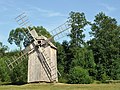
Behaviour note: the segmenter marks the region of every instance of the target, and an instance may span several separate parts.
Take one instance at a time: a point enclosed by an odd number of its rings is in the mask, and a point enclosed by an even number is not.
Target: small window
[[[41,41],[38,41],[38,44],[41,44]]]

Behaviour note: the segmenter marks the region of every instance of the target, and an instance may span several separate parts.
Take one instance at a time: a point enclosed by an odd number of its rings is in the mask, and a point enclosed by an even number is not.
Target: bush
[[[27,82],[27,59],[25,59],[20,63],[12,70],[10,75],[11,81],[11,83],[16,84],[22,84]]]
[[[64,76],[60,76],[58,80],[59,80],[60,83],[67,83],[68,82],[66,78]]]
[[[68,83],[75,84],[88,84],[93,82],[92,78],[90,77],[88,71],[78,66],[73,68],[70,70],[69,78],[68,79]]]
[[[4,58],[0,58],[0,82],[10,82],[9,69],[8,69],[6,64],[5,61],[5,60],[9,58],[5,57],[2,57]]]

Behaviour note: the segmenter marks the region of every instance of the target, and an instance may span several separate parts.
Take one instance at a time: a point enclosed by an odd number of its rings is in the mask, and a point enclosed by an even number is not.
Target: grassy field
[[[35,84],[31,84],[19,85],[0,85],[0,90],[120,90],[120,83],[112,84],[63,84],[59,83],[55,84],[47,84],[33,83]]]

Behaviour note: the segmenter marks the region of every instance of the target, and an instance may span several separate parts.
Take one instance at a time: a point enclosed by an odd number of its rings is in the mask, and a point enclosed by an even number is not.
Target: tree
[[[23,28],[18,28],[14,30],[11,30],[11,31],[9,35],[8,42],[11,44],[13,44],[13,41],[20,49],[21,51],[22,47],[22,43],[25,37],[25,35],[22,29]]]
[[[71,54],[70,49],[69,42],[67,41],[63,41],[62,44],[63,49],[65,53],[64,56],[66,56],[64,60],[64,73],[68,74],[69,72],[72,60],[72,52]]]
[[[43,26],[39,26],[35,27],[36,26],[32,27],[35,29],[39,36],[43,35],[48,38],[52,36],[51,35]]]
[[[89,23],[86,19],[84,13],[75,12],[71,12],[70,15],[69,20],[71,28],[71,32],[69,36],[70,36],[71,39],[69,43],[70,43],[68,51],[69,51],[69,57],[66,59],[70,62],[67,63],[70,65],[65,65],[69,67],[69,71],[68,71],[69,73],[68,78],[70,82],[71,80],[71,83],[80,83],[80,81],[78,79],[78,77],[81,78],[79,77],[78,73],[79,71],[79,75],[81,72],[82,74],[86,72],[88,73],[89,72],[91,76],[95,77],[94,76],[94,71],[95,65],[94,60],[93,53],[92,51],[88,49],[87,44],[84,40],[85,36],[85,34],[83,33],[85,29],[85,26]],[[87,83],[86,81],[84,82],[83,80],[81,83]],[[73,68],[75,69],[75,73],[71,73],[74,72]],[[82,77],[84,81],[84,79],[86,78]],[[75,77],[75,79],[71,79],[73,78]],[[81,67],[83,69],[81,70]],[[77,69],[75,68],[76,67],[77,67]],[[79,70],[78,67],[79,68],[80,68]],[[88,75],[89,77],[89,74]],[[79,82],[76,82],[77,81]]]
[[[2,44],[2,42],[0,42],[0,57],[1,57],[6,53],[4,52],[8,50],[8,47],[7,46]]]
[[[28,72],[28,66],[27,65],[28,61],[27,58],[25,59],[14,68],[12,70],[10,74],[10,78],[12,83],[15,84],[22,84],[27,82],[27,72],[28,74],[27,70]]]
[[[120,27],[117,26],[117,22],[116,19],[110,17],[105,15],[105,14],[101,12],[102,13],[97,14],[95,17],[94,23],[92,23],[91,30],[92,30],[91,34],[94,38],[93,39],[89,41],[89,44],[91,48],[92,49],[94,54],[95,62],[97,65],[97,67],[98,75],[96,76],[100,76],[96,79],[100,80],[101,77],[101,81],[103,78],[110,79],[119,79],[116,76],[120,74],[120,73],[117,72],[120,72],[120,65],[116,64],[120,62],[120,51],[119,53],[120,49],[120,42],[119,44],[120,40]]]
[[[94,61],[94,58],[92,50],[90,50],[86,47],[84,47],[80,48],[78,47],[73,49],[76,50],[74,52],[73,59],[72,57],[71,67],[69,68],[72,68],[78,66],[79,66],[85,69],[89,72],[89,75],[93,77],[93,80],[96,74],[95,67],[96,65]]]
[[[10,31],[9,38],[8,37],[8,42],[11,44],[13,44],[13,41],[20,49],[21,50],[22,50],[22,46],[26,47],[27,46],[33,41],[33,38],[32,37],[26,28],[16,28],[14,31],[14,29]],[[47,37],[50,37],[51,36],[49,32],[45,31],[47,30],[41,26],[36,26],[38,27],[32,26],[34,27],[29,27],[31,31],[32,30],[35,29],[38,34],[39,35],[43,35]]]
[[[60,43],[56,42],[55,44],[57,48],[57,66],[59,71],[61,75],[59,78],[59,82],[64,82],[65,84],[66,80],[66,75],[64,71],[65,71],[65,62],[66,58],[65,51],[63,47]]]
[[[81,47],[81,45],[84,45],[84,40],[83,40],[85,36],[85,34],[83,34],[84,28],[87,24],[88,23],[85,17],[84,13],[75,12],[71,12],[70,15],[69,19],[70,25],[72,29],[71,30],[71,34],[69,35],[71,39],[71,41],[70,42],[73,47],[76,46],[74,47],[79,46]]]
[[[9,71],[5,62],[5,60],[9,59],[10,58],[6,56],[6,54],[0,58],[0,82],[10,82],[10,80]]]
[[[78,52],[81,50],[79,49],[83,47],[85,43],[83,39],[84,39],[85,35],[84,33],[83,35],[84,28],[87,24],[88,23],[85,17],[84,13],[75,12],[71,12],[70,15],[69,20],[71,28],[71,33],[69,34],[70,38],[71,39],[69,43],[70,43],[69,48],[69,53],[70,51],[68,59],[70,61],[68,63],[70,68],[71,67],[72,69],[73,65],[71,65],[71,62],[73,64],[83,62],[80,64],[85,64],[83,63],[84,61],[81,57],[83,56],[80,56],[84,54]],[[79,60],[82,59],[81,61]],[[77,65],[74,65],[74,67],[75,66]],[[78,55],[79,53],[79,57]]]

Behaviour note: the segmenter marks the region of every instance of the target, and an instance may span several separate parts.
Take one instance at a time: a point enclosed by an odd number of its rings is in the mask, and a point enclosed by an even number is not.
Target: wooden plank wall
[[[31,82],[50,82],[50,81],[42,65],[41,64],[40,60],[38,59],[36,51],[35,51],[31,53],[29,53],[28,68],[28,80],[29,84]],[[45,48],[45,53],[49,56],[51,61],[47,61],[47,62],[51,68],[52,71],[51,72],[52,77],[51,78],[56,82],[58,82],[57,69],[57,60],[56,53],[56,49],[52,48],[49,46]],[[32,44],[30,47],[32,48]]]

